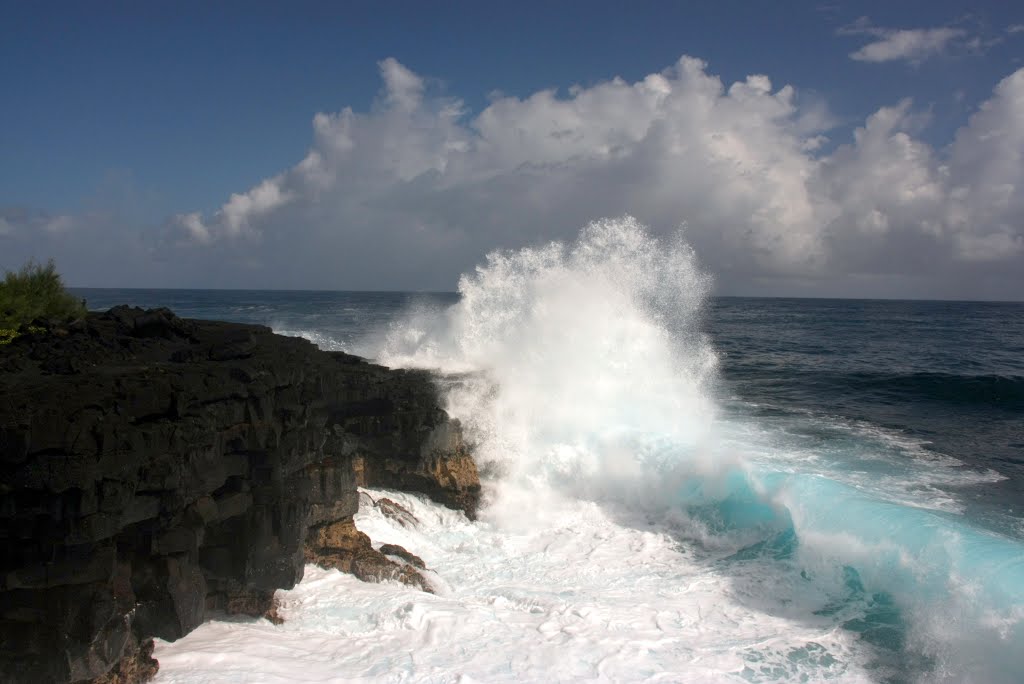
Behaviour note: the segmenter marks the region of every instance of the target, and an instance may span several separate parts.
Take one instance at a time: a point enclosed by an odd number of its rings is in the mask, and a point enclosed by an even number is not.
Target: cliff
[[[385,558],[352,525],[359,485],[415,490],[473,516],[480,495],[475,465],[463,445],[460,428],[439,406],[436,390],[427,373],[386,369],[346,354],[322,352],[305,340],[278,336],[265,327],[176,318],[170,311],[119,308],[67,325],[20,337],[0,352],[0,682],[134,681],[154,673],[151,637],[175,640],[197,627],[211,610],[265,615],[277,588],[291,588],[301,577],[306,559],[332,565],[368,578],[392,576],[427,588],[399,551]]]

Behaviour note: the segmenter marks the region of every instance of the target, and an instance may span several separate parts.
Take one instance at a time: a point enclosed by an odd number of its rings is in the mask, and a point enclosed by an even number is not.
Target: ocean
[[[485,479],[485,505],[477,522],[414,495],[368,491],[366,500],[385,495],[405,505],[420,522],[407,529],[363,505],[355,522],[376,543],[399,543],[427,561],[433,596],[398,584],[373,585],[310,565],[300,586],[279,593],[284,625],[249,619],[215,618],[176,643],[157,642],[158,683],[392,681],[396,682],[587,681],[731,682],[1024,682],[1024,303],[785,299],[714,297],[694,255],[683,242],[655,239],[630,221],[603,221],[586,228],[576,242],[493,254],[450,293],[75,289],[94,310],[122,304],[169,307],[182,316],[256,323],[393,366],[434,368],[449,411],[463,423]]]

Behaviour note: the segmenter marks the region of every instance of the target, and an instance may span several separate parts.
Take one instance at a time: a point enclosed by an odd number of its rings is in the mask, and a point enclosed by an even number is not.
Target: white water
[[[458,514],[415,497],[391,492],[369,492],[376,498],[385,495],[405,506],[421,521],[416,529],[403,528],[364,504],[356,524],[377,542],[398,543],[423,557],[440,592],[435,597],[397,584],[367,585],[345,574],[308,567],[306,580],[293,591],[280,593],[285,623],[278,628],[266,622],[209,622],[178,643],[159,645],[160,682],[220,682],[463,681],[789,681],[804,670],[850,682],[870,681],[856,664],[855,640],[824,619],[808,622],[783,615],[768,615],[744,605],[749,596],[774,590],[772,577],[726,578],[665,534],[623,526],[610,518],[597,504],[567,501],[550,515],[560,522],[514,533],[488,522],[471,523]]]
[[[959,518],[959,503],[935,485],[994,476],[962,472],[957,462],[916,457],[893,464],[891,436],[848,425],[855,438],[824,452],[793,445],[750,420],[720,418],[715,397],[716,355],[697,329],[707,285],[683,241],[657,242],[631,219],[593,223],[575,243],[496,254],[460,283],[461,302],[447,312],[424,311],[393,327],[381,344],[381,362],[463,374],[446,383],[449,411],[464,423],[486,477],[486,505],[477,524],[414,497],[395,494],[422,521],[414,531],[398,527],[365,506],[356,523],[378,543],[399,543],[428,562],[440,595],[432,596],[396,586],[371,585],[310,567],[301,586],[282,594],[286,624],[210,622],[176,644],[159,644],[160,681],[562,681],[566,680],[691,681],[907,681],[1015,681],[1020,671],[1024,593],[1024,552],[1013,542],[978,531]],[[878,469],[849,466],[879,461]]]

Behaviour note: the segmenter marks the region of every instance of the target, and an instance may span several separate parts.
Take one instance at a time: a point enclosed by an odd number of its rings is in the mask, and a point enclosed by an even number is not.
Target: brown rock
[[[374,506],[378,508],[384,516],[397,522],[404,527],[409,528],[415,528],[419,522],[417,518],[409,511],[404,507],[388,498],[382,498],[374,502]]]
[[[352,517],[311,529],[308,545],[323,551],[356,553],[366,548],[370,548],[370,538],[356,528]]]
[[[127,654],[109,671],[105,674],[88,681],[89,684],[139,684],[153,680],[159,669],[159,662],[152,657],[154,646],[153,639],[148,639],[140,645],[133,643]]]
[[[362,581],[373,582],[396,580],[408,585],[417,587],[429,593],[434,593],[429,583],[415,568],[426,569],[419,558],[399,547],[394,546],[421,564],[397,563],[372,547],[370,538],[355,527],[353,520],[349,518],[321,526],[310,531],[307,541],[305,559],[309,562],[327,568],[334,568],[354,575]],[[402,558],[402,554],[391,554]]]
[[[414,450],[391,450],[385,458],[364,459],[355,466],[361,471],[361,486],[419,492],[451,508],[464,511],[469,519],[475,519],[480,502],[481,490],[478,470],[464,441],[458,420],[450,420],[438,424]]]
[[[386,556],[395,556],[401,559],[405,562],[421,570],[425,570],[426,566],[423,560],[418,556],[408,551],[403,546],[392,544],[382,544],[378,551]]]

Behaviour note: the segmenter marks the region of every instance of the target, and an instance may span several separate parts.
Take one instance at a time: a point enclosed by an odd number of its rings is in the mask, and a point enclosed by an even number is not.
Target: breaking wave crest
[[[700,327],[701,307],[710,285],[682,238],[657,240],[632,218],[598,221],[586,227],[574,243],[488,254],[487,262],[459,281],[460,302],[443,313],[422,312],[390,330],[380,358],[386,364],[435,368],[446,373],[449,410],[465,424],[489,479],[487,519],[511,530],[552,523],[564,500],[595,501],[627,524],[654,526],[716,559],[721,573],[748,576],[751,569],[785,578],[776,596],[759,598],[762,610],[788,612],[794,604],[811,616],[833,615],[836,628],[853,633],[871,657],[879,677],[995,681],[1012,678],[1024,643],[1024,550],[1018,542],[977,529],[959,516],[924,505],[902,505],[884,491],[885,478],[872,483],[817,468],[802,470],[788,454],[775,454],[763,435],[736,440],[736,427],[719,418],[715,398],[717,357]]]
[[[620,498],[650,490],[661,467],[644,461],[667,456],[643,446],[653,435],[692,451],[700,451],[714,421],[715,405],[710,398],[717,361],[708,339],[699,332],[698,319],[710,282],[698,269],[692,251],[679,237],[667,244],[653,238],[634,219],[596,221],[584,229],[575,244],[551,243],[543,247],[488,254],[486,263],[459,281],[460,302],[438,317],[423,313],[392,329],[379,359],[387,365],[430,367],[457,376],[447,394],[450,411],[464,422],[477,445],[477,457],[488,469],[501,474],[501,487],[492,488],[492,512],[517,489],[557,488],[590,498]]]

